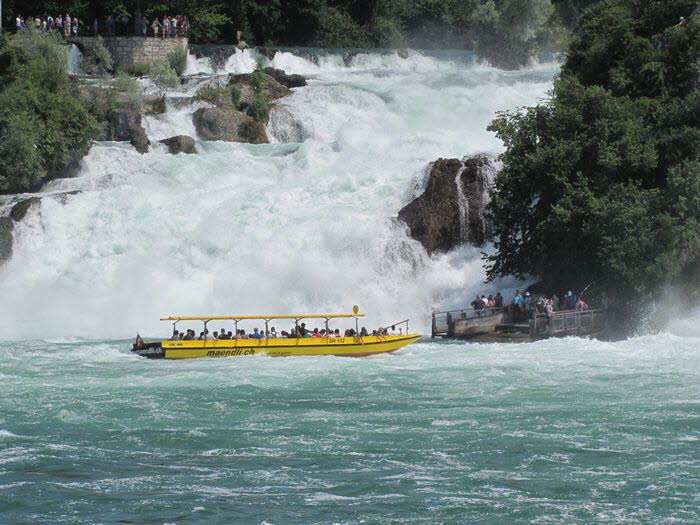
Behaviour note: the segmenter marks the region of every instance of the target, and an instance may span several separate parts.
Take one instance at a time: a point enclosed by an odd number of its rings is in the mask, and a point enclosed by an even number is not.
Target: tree
[[[680,16],[689,16],[695,6],[694,0],[651,2],[644,0],[606,0],[586,9],[576,30],[560,77],[556,80],[550,100],[540,106],[500,114],[490,127],[504,142],[503,168],[495,180],[496,190],[491,209],[496,231],[496,253],[486,258],[489,278],[507,275],[538,277],[553,289],[583,288],[593,282],[627,300],[654,291],[685,272],[687,266],[700,260],[700,95],[697,88],[700,75],[700,17],[692,17],[686,25],[677,25]]]
[[[84,156],[89,149],[97,126],[95,120],[85,109],[75,94],[75,89],[70,83],[67,71],[66,47],[50,35],[28,31],[9,38],[0,50],[0,192],[20,192],[34,190],[49,178],[60,176],[66,168]]]

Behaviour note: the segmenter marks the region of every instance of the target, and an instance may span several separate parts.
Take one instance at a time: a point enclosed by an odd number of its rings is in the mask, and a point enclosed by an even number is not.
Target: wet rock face
[[[41,199],[37,197],[32,197],[19,202],[13,206],[10,212],[10,216],[14,221],[18,222],[23,220],[30,208],[35,204],[40,205]]]
[[[270,67],[264,69],[265,73],[275,79],[278,83],[291,89],[292,88],[302,87],[308,85],[305,79],[302,75],[296,74],[287,75],[283,70]]]
[[[125,109],[120,109],[112,112],[111,118],[107,128],[108,140],[123,141],[129,141],[139,153],[146,153],[148,150],[149,142],[145,130],[142,125],[141,114],[137,111]]]
[[[32,207],[41,205],[42,199],[49,198],[57,201],[65,205],[68,201],[69,196],[81,193],[81,190],[68,191],[56,193],[43,197],[31,197],[17,202],[10,210],[9,215],[0,217],[0,264],[11,258],[13,251],[13,244],[14,240],[13,235],[15,224],[22,221]]]
[[[229,76],[228,86],[236,88],[240,93],[240,104],[251,104],[253,97],[252,74],[238,74]],[[268,74],[262,74],[262,93],[265,99],[269,102],[288,96],[291,92],[289,88],[279,82],[274,78]]]
[[[457,246],[467,242],[480,247],[490,238],[492,231],[486,208],[490,200],[490,191],[496,170],[492,160],[483,154],[462,159],[439,159],[431,165],[427,186],[423,194],[399,211],[399,219],[408,225],[411,237],[419,241],[429,253],[448,251]]]
[[[184,153],[187,154],[192,154],[196,153],[195,140],[191,137],[184,135],[180,135],[161,140],[159,142],[167,146],[169,153],[174,154]]]
[[[244,113],[230,108],[200,108],[193,114],[193,120],[198,136],[203,140],[251,143],[256,144],[269,143],[264,124],[256,121]]]
[[[12,218],[8,216],[0,217],[0,263],[8,260],[12,257],[13,238],[14,222]]]

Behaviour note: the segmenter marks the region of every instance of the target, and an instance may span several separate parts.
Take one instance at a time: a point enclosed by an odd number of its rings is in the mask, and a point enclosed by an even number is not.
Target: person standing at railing
[[[521,290],[516,290],[513,300],[512,305],[513,307],[514,321],[517,322],[521,320],[523,313],[524,299],[520,291]]]
[[[494,300],[495,308],[499,309],[503,308],[503,297],[499,291],[495,296]]]

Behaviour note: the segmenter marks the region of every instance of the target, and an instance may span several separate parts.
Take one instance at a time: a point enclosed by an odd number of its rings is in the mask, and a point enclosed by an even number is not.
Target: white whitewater
[[[395,55],[357,54],[346,68],[341,57],[329,55],[316,64],[289,53],[278,53],[270,65],[308,76],[309,84],[281,102],[273,112],[270,129],[275,144],[257,145],[197,142],[198,155],[168,155],[160,146],[141,156],[127,144],[103,143],[94,145],[77,178],[53,182],[48,191],[82,189],[64,204],[47,199],[15,229],[15,256],[0,269],[0,333],[9,338],[44,336],[127,337],[136,332],[156,336],[168,329],[157,322],[160,315],[213,313],[267,313],[309,311],[346,311],[356,303],[371,315],[367,326],[412,317],[416,328],[427,330],[431,308],[464,304],[473,291],[484,289],[479,250],[466,247],[431,259],[393,218],[411,197],[411,187],[432,160],[481,152],[499,153],[503,145],[485,128],[497,111],[532,104],[545,97],[558,68],[555,63],[520,72],[507,72],[414,54],[405,60]],[[146,119],[146,129],[152,141],[178,134],[194,134],[190,116],[196,108],[171,99],[166,115]],[[187,70],[195,76],[182,91],[191,94],[199,82],[216,81],[210,61],[190,56]],[[226,72],[250,72],[260,58],[251,51],[237,52],[225,63]]]
[[[463,163],[456,175],[455,179],[455,183],[457,194],[457,200],[460,214],[460,237],[461,241],[465,241],[468,237],[469,211],[469,204],[464,189],[464,185],[462,179],[462,175],[467,167]]]

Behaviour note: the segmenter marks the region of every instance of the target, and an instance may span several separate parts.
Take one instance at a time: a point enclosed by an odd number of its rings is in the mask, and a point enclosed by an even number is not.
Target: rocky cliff
[[[483,245],[491,236],[492,228],[487,216],[487,206],[490,201],[490,192],[496,170],[494,163],[487,155],[478,155],[461,159],[439,159],[431,165],[426,188],[423,194],[399,211],[399,219],[408,225],[412,237],[422,243],[428,253],[445,252],[459,245],[467,242],[477,246]]]

